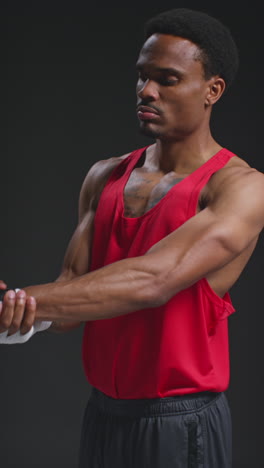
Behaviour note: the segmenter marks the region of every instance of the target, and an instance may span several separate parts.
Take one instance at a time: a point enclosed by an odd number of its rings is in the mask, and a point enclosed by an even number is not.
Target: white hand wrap
[[[27,342],[35,333],[43,331],[47,329],[51,326],[52,322],[48,321],[44,321],[36,320],[34,324],[31,328],[26,334],[22,335],[19,331],[14,334],[10,336],[6,336],[8,335],[8,330],[2,333],[0,333],[0,344],[21,344]],[[15,292],[17,292],[21,289],[15,289]]]

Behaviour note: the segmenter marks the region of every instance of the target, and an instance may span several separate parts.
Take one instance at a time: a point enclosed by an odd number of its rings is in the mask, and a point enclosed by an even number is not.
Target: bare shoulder
[[[239,158],[234,157],[225,167],[215,173],[211,178],[208,184],[208,188],[206,206],[211,209],[211,212],[216,213],[222,219],[232,219],[243,220],[248,225],[255,226],[258,233],[264,228],[264,174],[256,169],[251,167],[244,161]]]
[[[129,156],[131,152],[120,156],[107,158],[107,159],[100,160],[93,164],[89,170],[85,178],[81,188],[80,195],[79,204],[80,214],[85,213],[90,209],[95,210],[97,206],[100,196],[105,185],[108,179],[113,171],[118,165],[124,159]]]
[[[120,162],[130,154],[130,153],[124,155],[116,157],[112,157],[98,161],[92,165],[87,174],[83,183],[83,188],[86,190],[88,190],[93,186],[103,183],[111,174],[111,173]]]
[[[241,191],[246,193],[252,191],[262,193],[263,197],[262,199],[264,205],[264,174],[256,169],[250,166],[246,161],[234,155],[226,165],[212,176],[208,183],[208,192],[210,196],[217,195],[226,191],[229,192],[240,191],[241,195],[242,195]]]

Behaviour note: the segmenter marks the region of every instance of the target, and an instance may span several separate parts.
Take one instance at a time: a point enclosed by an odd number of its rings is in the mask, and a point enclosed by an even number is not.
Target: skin
[[[125,259],[89,273],[90,250],[93,234],[94,217],[101,192],[112,171],[125,156],[99,161],[89,171],[81,189],[79,204],[79,223],[67,249],[61,275],[54,283],[26,287],[11,300],[12,292],[6,293],[0,317],[0,331],[9,330],[10,335],[20,328],[23,333],[29,329],[35,318],[54,321],[52,329],[56,331],[66,331],[86,321],[105,319],[164,304],[174,295],[205,277],[218,295],[223,296],[238,279],[254,250],[258,237],[264,226],[264,176],[238,157],[233,157],[225,167],[212,176],[200,196],[196,215],[175,231],[153,246],[144,256]],[[124,193],[124,215],[128,217],[140,216],[157,204],[173,185],[178,183],[219,151],[221,147],[212,137],[210,129],[210,119],[212,108],[221,97],[225,89],[225,81],[218,75],[205,80],[198,47],[190,41],[175,36],[155,34],[148,39],[140,52],[137,64],[139,75],[137,86],[137,104],[146,106],[159,113],[155,117],[139,121],[141,132],[156,138],[156,143],[149,147],[128,180]]]

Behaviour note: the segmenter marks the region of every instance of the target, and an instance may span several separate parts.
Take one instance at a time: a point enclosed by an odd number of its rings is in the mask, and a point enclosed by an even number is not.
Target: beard
[[[161,136],[161,132],[159,131],[144,125],[140,125],[139,129],[140,133],[148,137],[150,137],[156,139],[160,137]]]

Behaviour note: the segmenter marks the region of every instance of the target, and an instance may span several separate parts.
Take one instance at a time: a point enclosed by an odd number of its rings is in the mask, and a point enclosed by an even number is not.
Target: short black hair
[[[178,36],[189,40],[198,46],[201,51],[200,59],[204,69],[205,79],[209,79],[213,76],[218,75],[224,79],[226,84],[226,90],[233,81],[237,71],[239,63],[239,56],[236,44],[228,28],[217,19],[204,12],[183,8],[178,8],[165,11],[151,18],[145,23],[144,32],[145,32],[144,39],[146,40],[153,34],[157,33]]]

